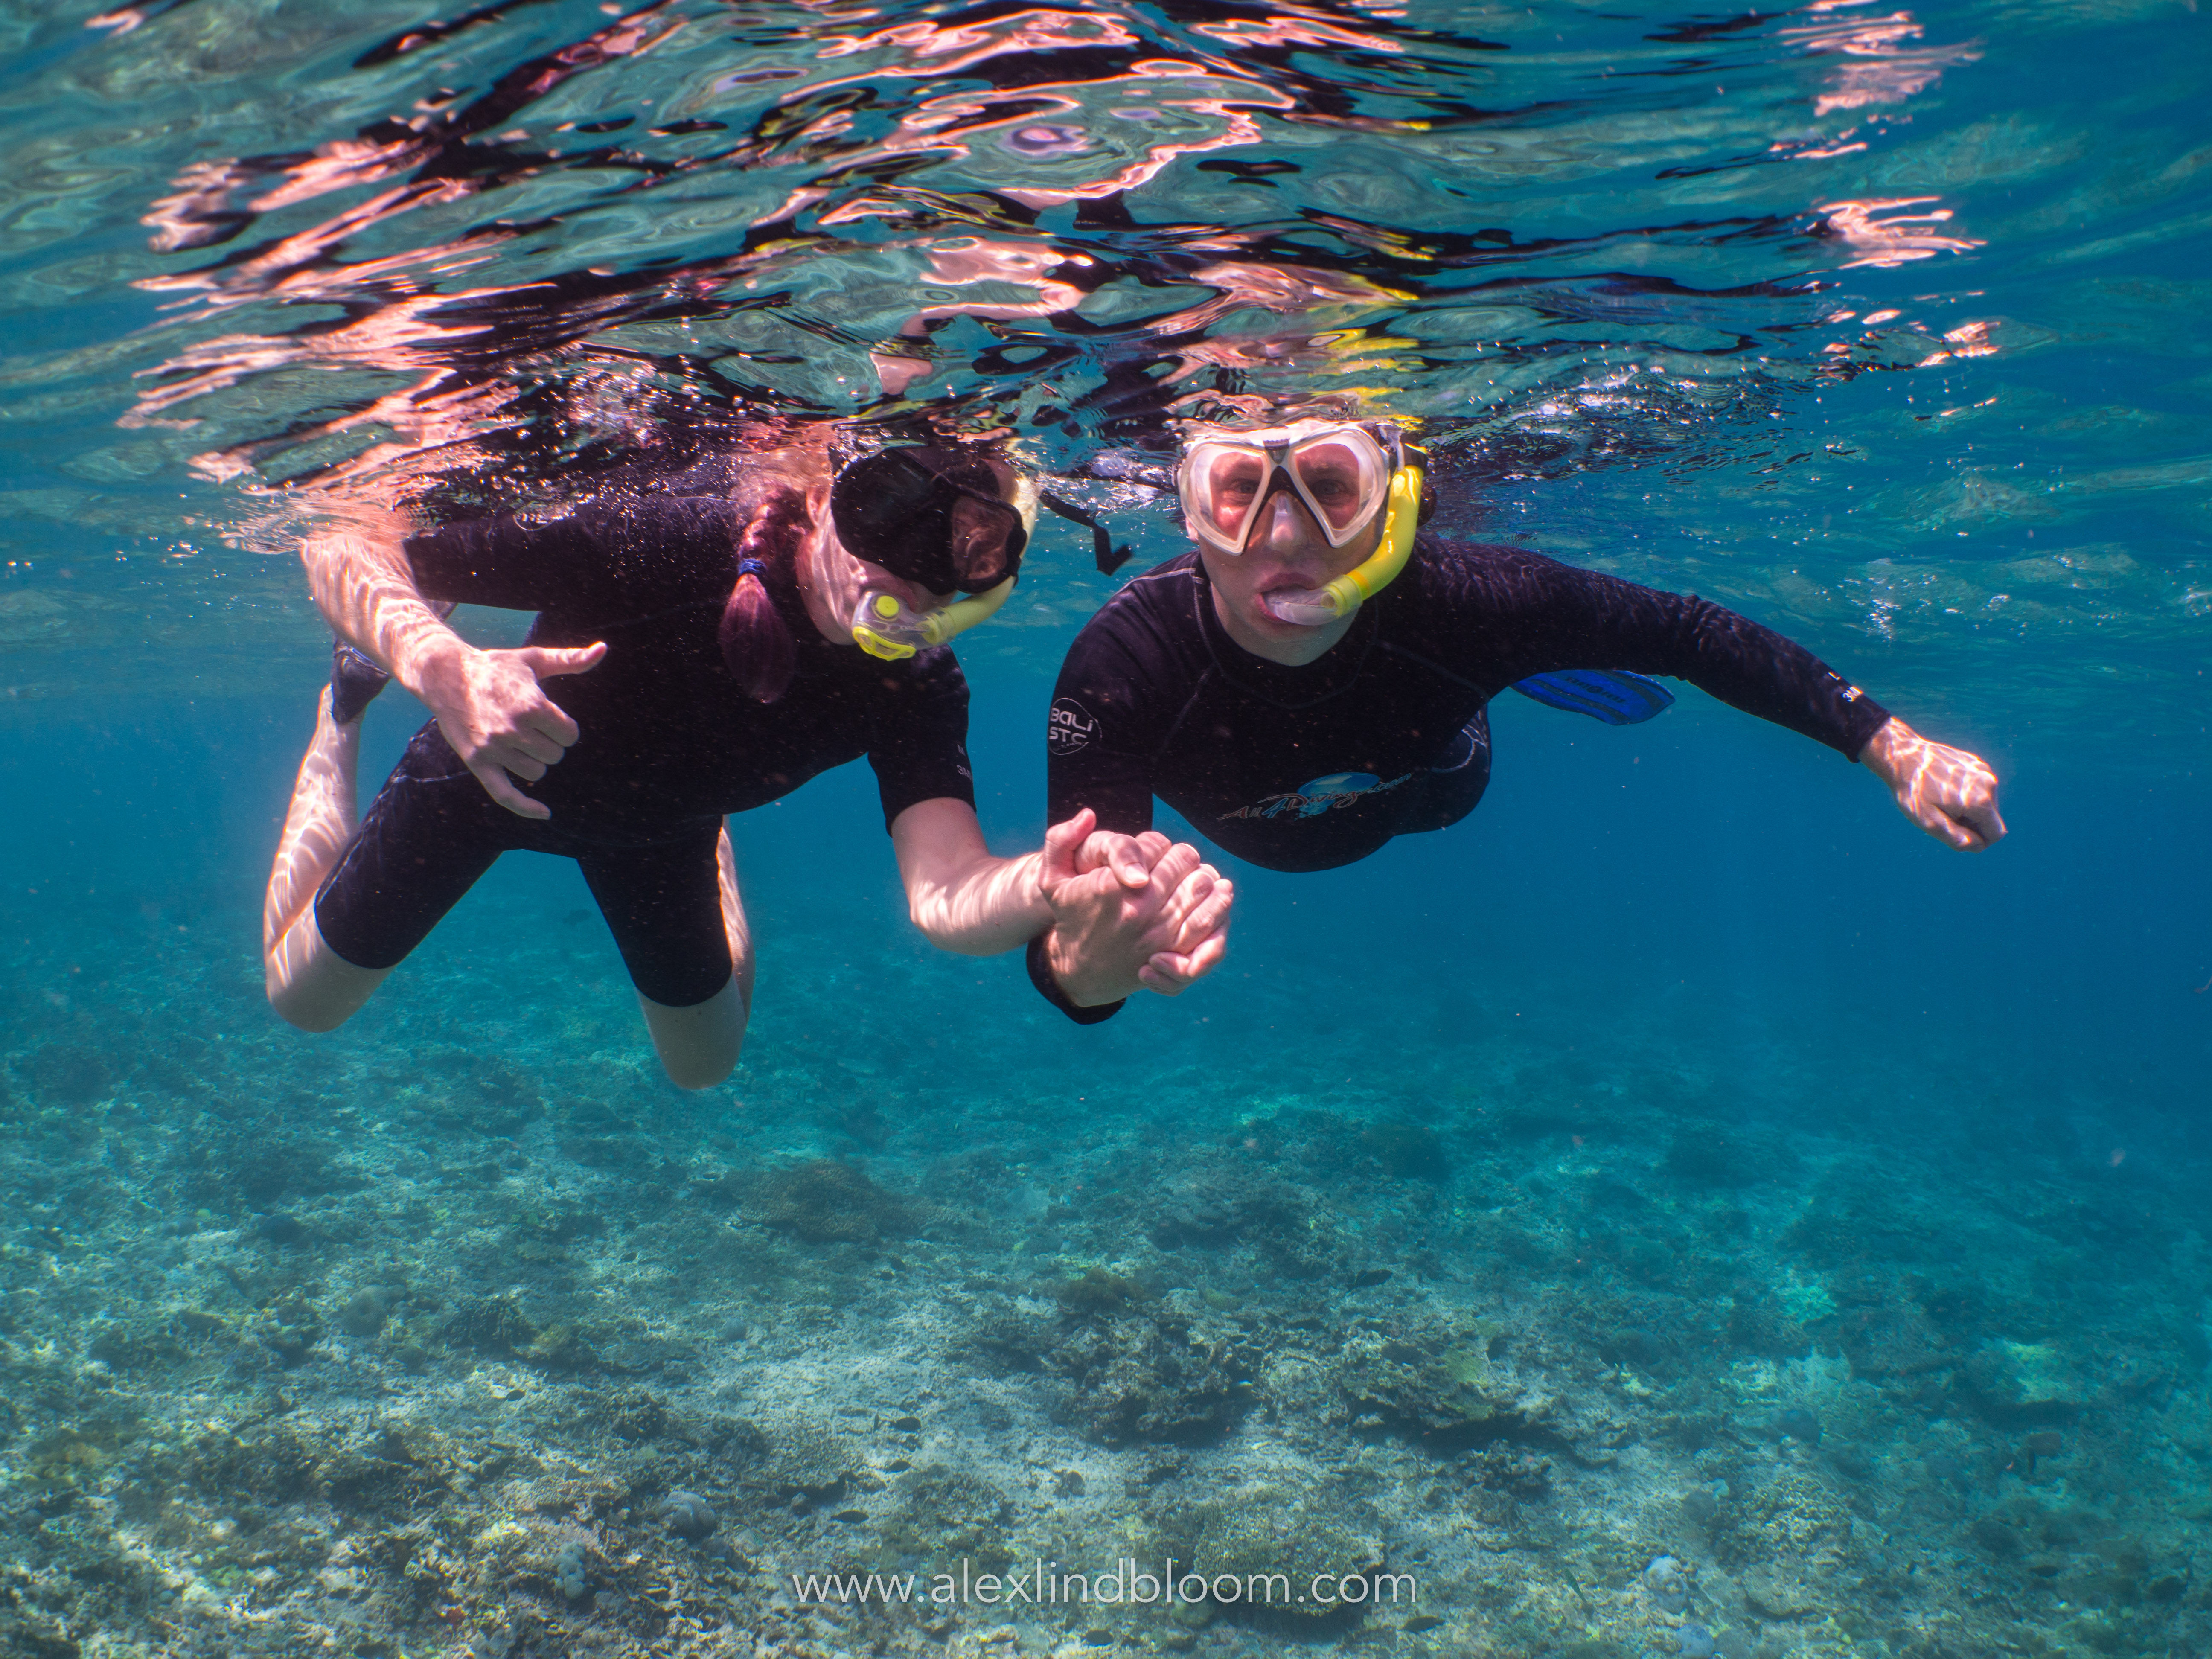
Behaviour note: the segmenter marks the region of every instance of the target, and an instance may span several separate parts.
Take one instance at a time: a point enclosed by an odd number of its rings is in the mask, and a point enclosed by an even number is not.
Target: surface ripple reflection
[[[1656,6],[1602,14],[1487,5],[1163,4],[985,12],[950,6],[509,3],[316,9],[195,3],[12,16],[2,283],[27,325],[0,389],[45,477],[15,496],[49,522],[128,531],[126,555],[183,540],[181,518],[210,519],[243,546],[282,546],[265,494],[431,471],[484,499],[539,495],[665,432],[762,412],[1018,429],[1079,480],[1115,450],[1156,448],[1171,412],[1315,391],[1354,391],[1425,424],[1444,476],[1486,484],[1485,520],[1510,521],[1522,487],[1656,468],[1672,492],[1616,557],[1632,574],[1708,580],[1689,543],[1734,525],[1723,593],[1787,593],[1795,621],[1899,638],[1972,627],[2016,638],[2021,580],[1986,581],[1974,535],[2047,535],[2127,497],[2170,536],[2207,510],[2196,450],[2058,469],[2043,440],[2061,411],[2033,362],[2091,310],[2109,339],[2164,349],[2125,323],[2202,279],[2159,266],[2167,238],[2212,225],[2182,70],[2158,78],[2150,5],[2029,18],[1999,4],[1921,12],[1836,0],[1724,19]],[[2042,100],[2095,27],[2103,60],[2153,64],[2130,106],[2125,164],[2091,161],[2116,101]],[[2197,588],[2154,556],[2121,601],[2151,631],[2194,620]],[[2051,593],[2034,615],[2081,623],[2079,601]]]

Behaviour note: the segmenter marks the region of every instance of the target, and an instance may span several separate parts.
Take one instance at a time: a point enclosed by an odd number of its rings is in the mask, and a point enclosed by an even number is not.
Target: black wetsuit
[[[722,817],[780,799],[818,773],[866,754],[876,771],[886,825],[910,805],[941,796],[974,803],[966,744],[968,687],[950,651],[939,647],[891,665],[823,639],[787,572],[771,568],[763,578],[796,647],[797,670],[780,701],[764,707],[738,687],[724,664],[717,632],[735,577],[736,510],[726,498],[644,495],[538,525],[504,516],[454,525],[410,539],[405,548],[424,598],[538,611],[528,642],[553,647],[607,642],[607,657],[591,672],[545,680],[544,691],[577,721],[581,736],[540,781],[520,786],[552,811],[550,821],[523,819],[494,802],[431,722],[419,731],[316,899],[323,938],[344,959],[371,969],[395,966],[505,849],[531,849],[576,858],[641,994],[665,1006],[688,1006],[717,994],[732,973],[719,899],[715,849]]]
[[[1125,586],[1081,630],[1060,673],[1048,730],[1050,822],[1090,806],[1104,829],[1134,834],[1150,826],[1155,794],[1229,853],[1267,868],[1300,872],[1335,867],[1369,856],[1396,835],[1445,828],[1474,808],[1489,777],[1488,700],[1516,680],[1552,671],[1610,667],[1686,679],[1722,700],[1856,757],[1888,714],[1800,647],[1745,617],[1698,599],[1648,588],[1512,548],[1449,543],[1424,537],[1403,574],[1358,613],[1345,638],[1315,664],[1290,668],[1252,656],[1227,637],[1195,552],[1168,562]]]

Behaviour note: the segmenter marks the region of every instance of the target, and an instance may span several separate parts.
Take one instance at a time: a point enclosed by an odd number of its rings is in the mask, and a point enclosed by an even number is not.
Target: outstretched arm
[[[1050,829],[1042,850],[1008,860],[988,854],[971,806],[963,800],[942,797],[909,805],[892,822],[891,831],[915,923],[939,948],[978,956],[1016,949],[1043,933],[1054,972],[1071,998],[1085,1006],[1117,1000],[1143,988],[1173,994],[1211,969],[1226,948],[1223,928],[1234,890],[1187,845],[1171,845],[1160,835],[1135,837],[1098,833],[1088,811]]]
[[[1868,766],[1890,787],[1901,809],[1933,837],[1960,850],[1984,850],[2007,833],[1996,805],[1996,776],[1979,757],[1923,738],[1802,647],[1743,616],[1691,595],[1664,592],[1514,549],[1491,549],[1485,558],[1462,566],[1466,598],[1500,623],[1484,636],[1486,649],[1504,648],[1492,671],[1507,684],[1566,668],[1598,666],[1680,677],[1736,707],[1803,733]]]
[[[1926,739],[1893,715],[1869,739],[1857,758],[1891,788],[1901,810],[1932,837],[1960,850],[1984,851],[2008,833],[1996,805],[1998,781],[1993,770],[1975,754]]]
[[[966,955],[991,955],[1016,948],[1051,925],[1051,913],[1039,884],[1040,854],[1004,859],[989,854],[972,806],[957,798],[939,797],[918,802],[902,810],[892,822],[890,832],[914,924],[939,948]]]
[[[314,601],[336,633],[387,669],[399,683],[430,708],[448,742],[495,800],[521,817],[546,819],[550,810],[521,793],[509,775],[528,781],[539,780],[580,735],[574,721],[542,691],[540,678],[587,671],[605,656],[603,643],[580,649],[479,650],[461,639],[420,591],[404,547],[410,526],[397,514],[362,511],[318,532],[303,543],[302,556]]]

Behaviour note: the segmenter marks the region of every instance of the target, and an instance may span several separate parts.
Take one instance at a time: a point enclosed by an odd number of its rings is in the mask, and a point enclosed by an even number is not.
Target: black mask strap
[[[1077,505],[1048,492],[1040,492],[1039,503],[1062,518],[1090,527],[1093,532],[1095,565],[1100,574],[1111,574],[1132,556],[1133,550],[1127,544],[1114,546],[1109,532],[1096,516]]]

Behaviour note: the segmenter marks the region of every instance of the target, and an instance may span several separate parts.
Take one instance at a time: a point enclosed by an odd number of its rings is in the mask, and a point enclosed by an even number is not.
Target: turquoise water
[[[1490,1656],[2194,1654],[2212,1646],[2199,1555],[2212,1505],[2205,1134],[2212,959],[2205,662],[2212,25],[2191,4],[1813,5],[1773,14],[1411,4],[1109,8],[180,3],[0,11],[0,421],[9,455],[0,536],[1,1191],[0,1653],[1279,1652],[1321,1643]],[[570,865],[507,858],[342,1034],[305,1038],[265,1010],[255,951],[261,885],[328,653],[291,550],[320,500],[396,486],[451,511],[574,495],[602,467],[696,441],[750,410],[1009,427],[1150,563],[1183,544],[1146,474],[1176,401],[1349,388],[1425,425],[1451,526],[1733,605],[1798,639],[1926,732],[1991,759],[2013,836],[1972,859],[1917,836],[1867,774],[1688,690],[1661,720],[1621,732],[1504,699],[1491,794],[1468,823],[1318,877],[1242,869],[1231,957],[1206,984],[1079,1031],[1033,996],[1017,962],[937,955],[909,927],[866,775],[849,768],[732,824],[761,954],[757,1014],[732,1084],[690,1097],[660,1081],[617,957]],[[819,1605],[789,1575],[1189,1559],[1413,1574],[1420,1600],[1349,1612]],[[1066,526],[1047,529],[1006,612],[963,641],[983,826],[1009,852],[1042,831],[1042,707],[1066,642],[1112,587]],[[364,777],[380,776],[422,714],[391,693],[369,714]],[[670,1524],[676,1491],[715,1510],[704,1540]],[[477,612],[471,638],[514,639],[521,619]]]

